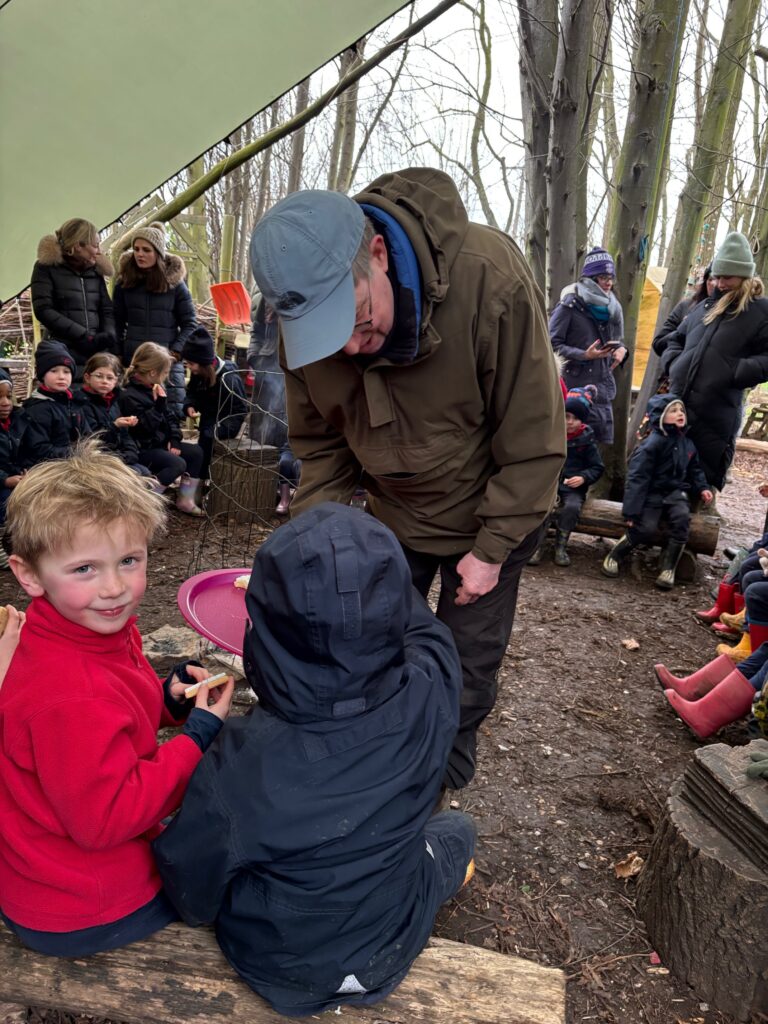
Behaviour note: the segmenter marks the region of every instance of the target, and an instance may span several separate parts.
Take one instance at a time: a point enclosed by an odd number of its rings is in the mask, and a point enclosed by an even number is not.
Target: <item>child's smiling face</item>
[[[86,523],[78,527],[67,546],[41,556],[34,568],[13,555],[10,566],[30,597],[45,596],[63,617],[98,634],[107,635],[119,632],[133,615],[146,589],[147,539],[134,523],[119,519],[109,524]]]

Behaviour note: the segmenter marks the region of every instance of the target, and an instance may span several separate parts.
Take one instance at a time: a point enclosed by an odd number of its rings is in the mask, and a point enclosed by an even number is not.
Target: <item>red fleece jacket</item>
[[[190,777],[202,755],[194,740],[183,734],[158,747],[156,733],[159,726],[174,724],[164,707],[162,685],[141,652],[141,638],[132,621],[117,634],[105,637],[64,619],[45,598],[35,598],[29,607],[21,639],[0,693],[0,908],[15,923],[37,930],[63,932],[109,923],[129,914],[151,900],[162,887],[149,846],[162,818],[178,807]]]

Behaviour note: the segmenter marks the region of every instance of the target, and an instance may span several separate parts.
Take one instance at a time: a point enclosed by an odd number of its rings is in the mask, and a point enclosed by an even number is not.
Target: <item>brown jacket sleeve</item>
[[[566,453],[564,404],[548,334],[541,296],[533,284],[522,278],[511,288],[498,321],[489,323],[484,336],[478,339],[478,374],[485,397],[494,461],[498,469],[489,479],[476,513],[483,523],[472,550],[475,556],[486,562],[499,563],[532,531],[543,522],[554,504],[559,476]]]

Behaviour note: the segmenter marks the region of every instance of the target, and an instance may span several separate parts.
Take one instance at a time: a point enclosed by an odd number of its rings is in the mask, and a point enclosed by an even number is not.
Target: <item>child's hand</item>
[[[768,482],[762,484],[758,487],[758,491],[761,496],[768,499]]]
[[[122,416],[115,419],[114,424],[117,428],[125,428],[137,425],[138,421],[138,416]]]
[[[632,519],[628,519],[626,521],[625,519],[625,524],[628,528],[632,528],[634,524]]]
[[[760,565],[763,571],[764,576],[768,576],[768,551],[763,548],[759,548],[757,552],[759,559]]]
[[[179,448],[175,447],[169,442],[168,445],[168,449],[170,453],[176,456],[180,456],[181,453]]]
[[[231,675],[224,685],[210,690],[206,687],[201,687],[195,698],[195,707],[210,712],[222,721],[226,720],[230,712],[232,698],[234,691],[234,680]],[[195,666],[188,666],[187,671],[192,674]],[[210,674],[206,670],[202,670],[206,679]]]
[[[711,503],[714,497],[713,492],[707,489],[701,492],[700,496],[703,503],[707,505]]]
[[[24,612],[20,612],[11,605],[7,605],[4,610],[7,614],[5,625],[0,638],[0,686],[1,686],[14,655],[26,617]]]
[[[194,418],[200,415],[192,406],[187,408],[187,416],[190,418]]]
[[[156,382],[153,386],[152,391],[153,399],[156,400],[159,398],[167,398],[166,392],[162,385]]]
[[[13,488],[20,482],[22,478],[22,474],[15,475],[6,477],[4,486],[8,488]]]
[[[566,479],[562,482],[567,486],[573,488],[577,488],[583,485],[585,481],[583,476],[578,476],[578,475]]]

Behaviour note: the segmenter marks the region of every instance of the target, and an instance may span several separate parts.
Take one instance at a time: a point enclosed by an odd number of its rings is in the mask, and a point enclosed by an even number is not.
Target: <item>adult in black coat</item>
[[[737,231],[728,235],[713,261],[712,271],[715,287],[711,297],[693,309],[669,339],[662,358],[662,370],[669,375],[671,388],[685,403],[689,420],[689,436],[696,446],[710,487],[722,489],[735,451],[735,440],[742,420],[744,391],[768,380],[768,299],[764,298],[762,281],[754,276],[755,266],[748,240]]]
[[[694,289],[693,294],[683,299],[673,307],[663,324],[655,334],[652,343],[652,348],[656,355],[661,357],[666,349],[670,337],[674,334],[690,311],[711,295],[714,290],[714,280],[711,276],[711,265],[707,265],[701,278]]]
[[[118,341],[118,352],[125,366],[129,365],[137,348],[144,342],[151,341],[169,350],[176,361],[171,368],[167,390],[169,405],[177,416],[181,418],[185,392],[184,371],[180,362],[183,346],[197,325],[194,303],[185,282],[186,268],[181,257],[167,253],[164,224],[157,222],[133,231],[130,237],[131,248],[122,254],[118,262],[117,278],[113,298]]]
[[[244,641],[244,671],[260,702],[247,716],[228,722],[194,774],[177,816],[154,846],[166,892],[189,925],[215,922],[217,938],[231,964],[278,1012],[296,1016],[318,1013],[342,1003],[372,1003],[384,997],[402,980],[429,937],[438,907],[460,888],[475,845],[472,821],[456,811],[432,815],[459,718],[460,667],[452,636],[415,591],[401,546],[388,528],[357,509],[323,502],[275,531],[257,552],[246,596],[249,624]]]
[[[38,258],[32,271],[31,292],[34,313],[44,328],[47,336],[66,345],[76,362],[75,378],[80,379],[83,364],[97,351],[114,351],[116,342],[113,309],[105,281],[112,273],[112,264],[100,251],[97,230],[91,222],[77,218],[66,222],[54,234],[43,236],[38,246]]]

